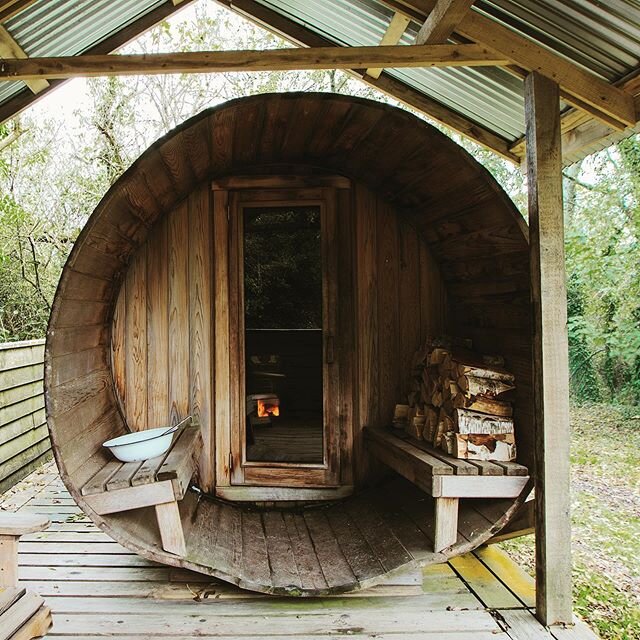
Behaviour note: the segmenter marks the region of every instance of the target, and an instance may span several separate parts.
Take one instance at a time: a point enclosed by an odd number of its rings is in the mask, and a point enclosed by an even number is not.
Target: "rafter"
[[[196,0],[185,0],[177,7],[169,0],[167,1],[89,49],[84,53],[88,55],[110,53],[120,48],[157,24]],[[0,106],[0,124],[11,118],[51,91],[65,83],[67,80],[51,80],[48,87],[37,95],[27,90],[21,91]]]
[[[380,46],[386,46],[398,44],[410,21],[407,17],[399,13],[395,13],[392,18],[386,31],[380,42]],[[371,68],[367,69],[366,74],[373,78],[378,78],[381,74],[383,69],[379,67],[377,68]]]
[[[495,21],[475,11],[469,11],[461,20],[455,30],[457,34],[472,41],[486,45],[508,58],[514,66],[511,70],[524,76],[528,71],[535,71],[557,82],[561,87],[561,95],[563,99],[573,105],[590,113],[607,124],[621,130],[629,126],[634,126],[638,118],[633,97],[623,90],[613,86],[587,70],[521,36]],[[379,0],[384,4],[397,11],[401,12],[423,24],[436,5],[437,0]]]
[[[27,7],[35,2],[35,0],[0,0],[0,22],[3,22],[9,19]]]
[[[573,108],[562,114],[561,123],[563,158],[566,165],[576,161],[586,151],[591,153],[597,145],[604,141],[611,140],[611,144],[617,139],[612,128],[581,110]],[[640,70],[615,84],[632,95],[636,103],[637,108],[640,108]],[[512,144],[510,148],[511,152],[523,159],[526,152],[526,140],[524,136]],[[629,135],[633,134],[633,129],[629,128],[624,133]]]
[[[467,13],[475,0],[437,0],[437,2],[417,34],[415,41],[415,45],[443,43],[450,37],[459,23]]]
[[[293,49],[189,52],[149,54],[65,56],[49,58],[5,59],[0,64],[0,79],[11,80],[32,80],[40,78],[57,78],[159,74],[232,72],[367,68],[372,67],[398,67],[496,66],[506,63],[505,59],[495,55],[480,44],[442,44],[440,45],[398,46],[297,48]]]
[[[27,59],[27,55],[6,29],[0,25],[0,58]],[[48,87],[49,83],[46,79],[40,78],[25,79],[25,83],[34,94],[36,94]]]

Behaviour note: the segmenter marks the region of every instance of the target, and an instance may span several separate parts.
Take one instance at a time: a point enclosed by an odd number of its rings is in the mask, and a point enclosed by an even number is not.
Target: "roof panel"
[[[624,77],[640,68],[640,0],[478,0],[473,8],[513,31],[579,64],[610,82]],[[30,56],[77,55],[89,49],[150,11],[164,4],[169,0],[38,0],[3,24]],[[516,141],[524,134],[523,82],[502,68],[476,67],[468,68],[387,69],[391,76],[509,141]],[[375,45],[379,43],[394,13],[380,0],[255,0],[263,5],[342,46]],[[2,82],[0,86],[0,104],[10,103],[12,97],[25,89],[22,82]],[[411,23],[401,42],[410,45],[420,25]],[[601,144],[622,138],[625,134],[614,133]]]
[[[513,30],[569,58],[609,81],[618,79],[640,64],[640,0],[634,0],[547,0],[482,0],[475,4],[476,8],[498,20]]]
[[[164,0],[73,0],[37,0],[34,3],[7,21],[3,25],[29,56],[60,56],[80,54],[126,26],[149,11],[164,3]],[[23,89],[25,85],[21,82],[0,83],[0,104],[8,100]]]

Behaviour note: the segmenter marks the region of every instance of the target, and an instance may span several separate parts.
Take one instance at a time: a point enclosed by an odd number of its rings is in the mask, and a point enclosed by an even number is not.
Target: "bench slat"
[[[399,434],[396,436],[408,442],[414,446],[453,467],[455,475],[479,475],[479,468],[473,464],[465,460],[457,459],[447,455],[443,451],[439,451],[430,446],[425,441],[420,441],[406,434]]]
[[[390,447],[395,450],[400,451],[406,454],[414,460],[420,462],[426,469],[424,470],[433,475],[453,475],[454,470],[452,466],[428,453],[419,449],[388,432],[380,429],[367,428],[365,432],[367,437],[381,445]]]
[[[81,490],[81,495],[93,495],[101,493],[106,490],[106,484],[113,474],[117,472],[123,464],[116,460],[111,460],[104,466],[97,471],[84,485]]]
[[[119,470],[116,471],[106,483],[106,490],[110,491],[127,488],[131,486],[131,479],[142,465],[142,462],[127,462],[122,465]]]

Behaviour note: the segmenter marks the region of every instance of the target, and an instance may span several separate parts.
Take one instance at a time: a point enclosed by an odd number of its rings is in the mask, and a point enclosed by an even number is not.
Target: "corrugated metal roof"
[[[126,26],[152,9],[163,4],[165,0],[38,0],[8,21],[3,25],[29,56],[60,56],[80,54]],[[0,83],[0,103],[4,102],[24,88],[23,82]]]
[[[473,8],[521,35],[573,61],[610,82],[618,80],[640,67],[640,0],[477,0]],[[3,24],[30,56],[77,55],[89,49],[150,11],[164,4],[167,0],[38,0]],[[476,67],[472,68],[386,69],[392,77],[511,142],[524,136],[524,105],[522,81],[502,68]],[[380,0],[256,0],[261,4],[341,46],[375,45],[379,43],[394,13]],[[21,82],[0,83],[0,104],[6,103],[25,87]],[[400,42],[410,45],[420,25],[411,23]],[[620,139],[625,134],[613,133],[602,144]],[[597,142],[588,148],[595,151]]]

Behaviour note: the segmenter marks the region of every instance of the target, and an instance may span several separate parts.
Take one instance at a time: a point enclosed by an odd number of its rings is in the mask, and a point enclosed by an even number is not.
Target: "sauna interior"
[[[480,352],[501,354],[516,377],[515,419],[519,465],[532,467],[531,327],[527,226],[519,212],[487,171],[449,138],[406,111],[376,102],[332,94],[296,93],[253,96],[224,104],[193,117],[150,147],[109,190],[81,233],[63,273],[50,320],[46,356],[46,402],[56,459],[67,487],[86,513],[113,538],[144,556],[171,565],[189,568],[259,591],[302,596],[345,591],[374,584],[406,564],[439,562],[478,546],[508,522],[531,489],[524,478],[507,496],[460,497],[452,544],[436,551],[434,501],[422,485],[436,473],[419,452],[407,463],[401,450],[376,443],[388,457],[383,465],[366,433],[390,425],[395,405],[410,392],[412,355],[431,336],[446,334],[470,338]],[[116,468],[101,443],[122,433],[176,423],[189,415],[198,440],[177,463],[177,476],[142,474],[142,467]],[[128,510],[113,511],[88,484],[112,482],[115,497],[157,492],[161,476],[176,490],[175,509],[185,542],[178,553],[169,552],[161,527],[173,516],[149,499]],[[176,481],[190,463],[187,483]]]

